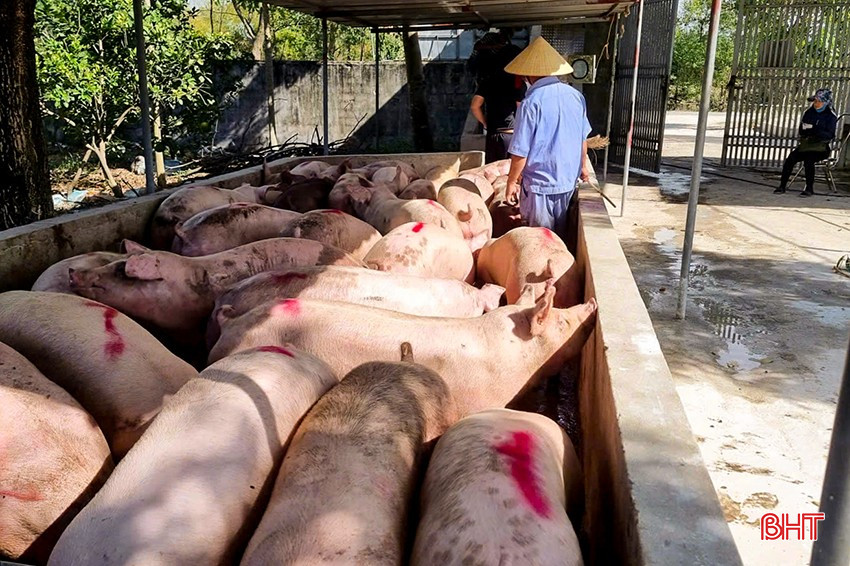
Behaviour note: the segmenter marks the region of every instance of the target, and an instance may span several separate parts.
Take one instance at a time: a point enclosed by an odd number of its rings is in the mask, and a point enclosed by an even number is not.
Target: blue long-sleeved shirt
[[[574,191],[583,164],[582,145],[591,130],[586,114],[586,105],[583,95],[576,89],[562,82],[556,77],[547,77],[538,80],[529,89],[517,112],[509,154],[528,159],[522,173],[522,184],[527,190],[539,194],[559,194]]]

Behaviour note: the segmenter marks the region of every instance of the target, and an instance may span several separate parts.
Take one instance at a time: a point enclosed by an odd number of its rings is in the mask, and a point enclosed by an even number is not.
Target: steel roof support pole
[[[380,109],[380,82],[379,78],[380,74],[380,31],[376,28],[372,28],[375,36],[375,119],[375,153],[379,152],[381,130],[379,113]]]
[[[828,566],[850,564],[850,345],[848,349],[837,405],[819,510],[824,513],[825,517],[818,527],[819,531],[818,536],[813,545],[811,566]]]
[[[142,0],[133,0],[134,23],[136,38],[136,54],[139,83],[139,88],[144,154],[146,183],[145,188],[145,194],[151,194],[155,192],[153,154],[149,99],[148,94],[146,70],[145,43],[143,29],[143,21]]]
[[[612,121],[617,64],[617,59],[619,43],[619,29],[620,15],[618,14],[614,23],[615,29],[614,44],[611,56],[611,69],[608,108],[606,130],[606,136],[610,141],[610,136]],[[607,184],[607,179],[609,156],[609,151],[610,143],[605,146],[604,154],[603,175],[603,186]]]
[[[624,216],[624,207],[626,199],[626,193],[628,188],[635,118],[635,110],[638,79],[643,16],[644,1],[638,0],[638,16],[637,23],[633,73],[630,98],[630,122],[628,132],[624,158],[620,216]]]
[[[686,225],[681,266],[676,317],[680,319],[685,319],[690,263],[695,227],[707,124],[713,80],[720,14],[721,10],[721,0],[712,0],[707,50],[705,63],[701,97],[689,194]]]
[[[328,111],[329,102],[328,67],[328,42],[327,21],[327,17],[322,17],[322,62],[323,84],[323,155],[328,155],[329,151],[328,134],[329,136]]]

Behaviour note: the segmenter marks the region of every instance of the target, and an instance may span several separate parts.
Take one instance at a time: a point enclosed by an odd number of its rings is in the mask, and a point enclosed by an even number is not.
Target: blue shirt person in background
[[[812,104],[803,115],[799,129],[800,143],[789,155],[786,159],[783,168],[780,185],[773,193],[779,194],[785,193],[787,184],[795,165],[802,161],[804,165],[806,186],[799,196],[808,197],[812,195],[815,175],[814,166],[816,162],[826,159],[830,154],[829,142],[833,140],[836,133],[837,117],[832,108],[832,94],[831,90],[823,88],[817,90],[814,95],[807,99]]]
[[[589,172],[583,169],[587,150],[586,139],[591,130],[587,117],[584,97],[574,88],[561,82],[556,76],[571,73],[572,68],[555,49],[540,36],[505,68],[506,72],[522,76],[531,84],[519,108],[514,126],[514,134],[508,151],[512,155],[506,195],[508,202],[514,204],[519,199],[521,216],[529,226],[549,227],[563,238],[567,228],[567,209],[579,176],[586,180]]]

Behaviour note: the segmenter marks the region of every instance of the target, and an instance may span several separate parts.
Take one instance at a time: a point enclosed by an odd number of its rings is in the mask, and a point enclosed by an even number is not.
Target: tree
[[[38,93],[33,30],[35,0],[3,0],[0,4],[0,21],[4,22],[4,29],[0,37],[0,231],[48,217],[53,211]]]
[[[711,0],[686,0],[681,6],[676,28],[671,71],[671,90],[670,101],[673,106],[698,104],[700,96],[705,59],[710,16]],[[726,86],[730,76],[734,45],[734,39],[737,17],[737,0],[723,0],[722,5],[713,84],[712,101],[712,109],[724,109]]]
[[[123,121],[136,117],[138,112],[138,81],[135,66],[135,46],[131,0],[38,0],[36,7],[36,35],[37,67],[43,94],[44,110],[62,121],[64,133],[87,147],[84,162],[92,152],[97,156],[104,177],[116,196],[123,195],[112,176],[108,161],[108,152]],[[190,19],[195,13],[187,10],[184,0],[158,0],[144,10],[144,28],[147,45],[148,75],[152,106],[165,121],[164,129],[169,130],[169,118],[175,116],[178,109],[216,107],[216,103],[210,93],[212,71],[208,64],[209,57],[227,51],[220,37],[203,36],[191,27]]]

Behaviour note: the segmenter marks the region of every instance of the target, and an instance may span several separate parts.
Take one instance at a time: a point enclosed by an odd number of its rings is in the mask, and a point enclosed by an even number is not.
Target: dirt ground
[[[809,564],[811,541],[761,541],[758,521],[765,512],[788,513],[817,512],[839,385],[850,334],[850,279],[832,271],[840,255],[850,252],[850,182],[839,182],[839,196],[828,196],[825,183],[816,183],[814,198],[798,198],[803,182],[798,179],[786,195],[771,194],[779,176],[719,166],[724,114],[711,114],[692,262],[686,321],[675,320],[676,303],[696,113],[668,113],[663,166],[661,176],[632,175],[624,215],[609,205],[609,211],[651,317],[691,425],[745,564]],[[621,181],[619,174],[610,176],[605,192],[619,205]]]

